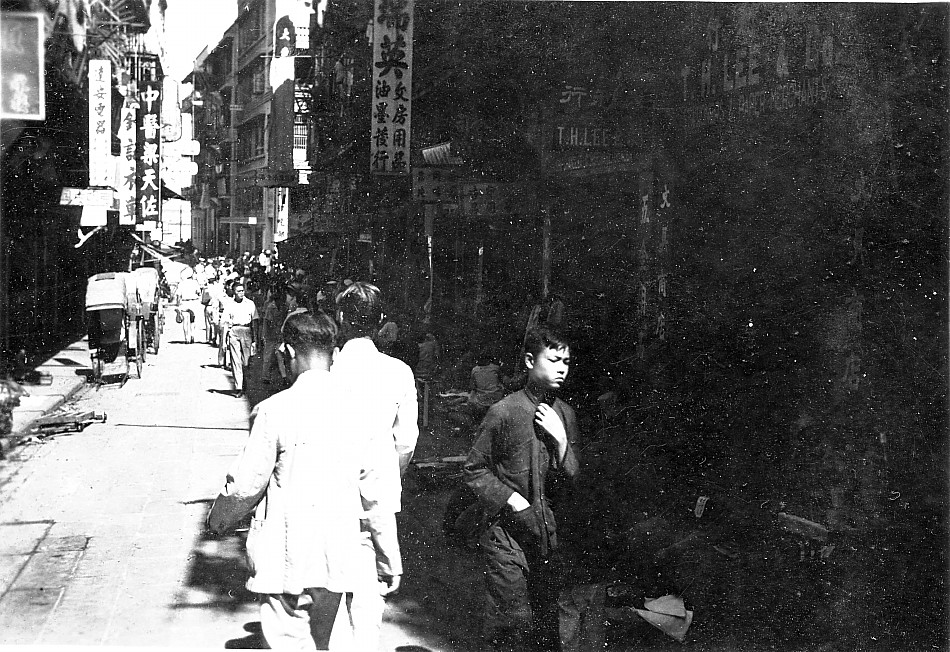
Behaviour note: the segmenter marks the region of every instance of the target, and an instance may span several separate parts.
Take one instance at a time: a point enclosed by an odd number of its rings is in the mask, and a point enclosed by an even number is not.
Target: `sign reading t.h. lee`
[[[412,72],[413,0],[374,0],[373,35],[371,133],[370,170],[373,175],[404,175],[409,173],[410,129]]]
[[[0,119],[45,120],[44,29],[44,14],[2,11],[0,15],[0,107]]]

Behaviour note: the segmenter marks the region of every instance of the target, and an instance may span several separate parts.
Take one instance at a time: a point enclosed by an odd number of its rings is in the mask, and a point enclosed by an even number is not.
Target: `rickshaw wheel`
[[[142,369],[146,354],[146,346],[144,320],[138,318],[136,327],[137,331],[136,364],[137,376],[140,380],[142,377]]]
[[[161,321],[158,311],[153,316],[152,342],[154,355],[158,353],[160,344],[161,328]]]

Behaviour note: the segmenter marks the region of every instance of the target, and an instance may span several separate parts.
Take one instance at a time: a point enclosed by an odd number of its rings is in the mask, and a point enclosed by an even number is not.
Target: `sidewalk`
[[[19,406],[13,410],[13,422],[11,434],[6,437],[0,436],[0,460],[28,432],[33,422],[56,409],[72,397],[86,382],[86,376],[91,372],[90,359],[86,339],[82,337],[33,368],[37,372],[51,376],[52,382],[47,385],[21,383],[21,387],[30,395],[21,397]]]

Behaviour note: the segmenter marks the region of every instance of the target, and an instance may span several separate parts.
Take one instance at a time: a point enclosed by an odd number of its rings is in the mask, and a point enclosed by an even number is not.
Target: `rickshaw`
[[[106,376],[120,375],[124,381],[128,378],[130,363],[134,362],[138,378],[141,378],[145,357],[145,323],[143,305],[139,298],[135,279],[131,274],[122,272],[108,272],[94,275],[87,280],[86,305],[88,343],[93,371],[91,380],[101,383]]]
[[[146,348],[150,348],[153,354],[158,354],[161,335],[163,331],[164,319],[164,308],[160,288],[160,279],[158,270],[153,267],[140,267],[132,271],[138,291],[138,296],[142,303],[145,323],[144,329]]]

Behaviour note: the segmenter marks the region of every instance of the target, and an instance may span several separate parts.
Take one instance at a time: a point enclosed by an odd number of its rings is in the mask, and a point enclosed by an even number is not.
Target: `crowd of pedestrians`
[[[378,650],[385,597],[399,590],[403,571],[396,517],[401,508],[402,478],[412,458],[419,436],[419,391],[439,372],[442,350],[432,328],[423,328],[410,356],[406,356],[405,333],[412,326],[384,313],[382,292],[373,284],[345,279],[316,286],[306,271],[286,268],[266,253],[254,258],[200,260],[182,273],[174,292],[187,344],[194,341],[193,325],[203,318],[206,342],[218,348],[218,362],[232,369],[235,396],[244,396],[248,364],[259,364],[261,382],[272,386],[273,394],[253,407],[250,436],[207,517],[209,530],[222,535],[250,517],[247,545],[249,568],[248,589],[260,595],[262,633],[269,647],[285,649]],[[530,327],[524,342],[524,373],[518,390],[505,396],[498,364],[481,354],[471,371],[473,387],[467,402],[480,423],[464,468],[464,481],[477,497],[483,526],[477,535],[486,570],[483,632],[486,649],[558,649],[557,597],[563,581],[555,519],[556,506],[570,489],[579,467],[573,446],[578,434],[573,410],[554,395],[565,381],[570,364],[570,344],[560,332],[544,325]]]

